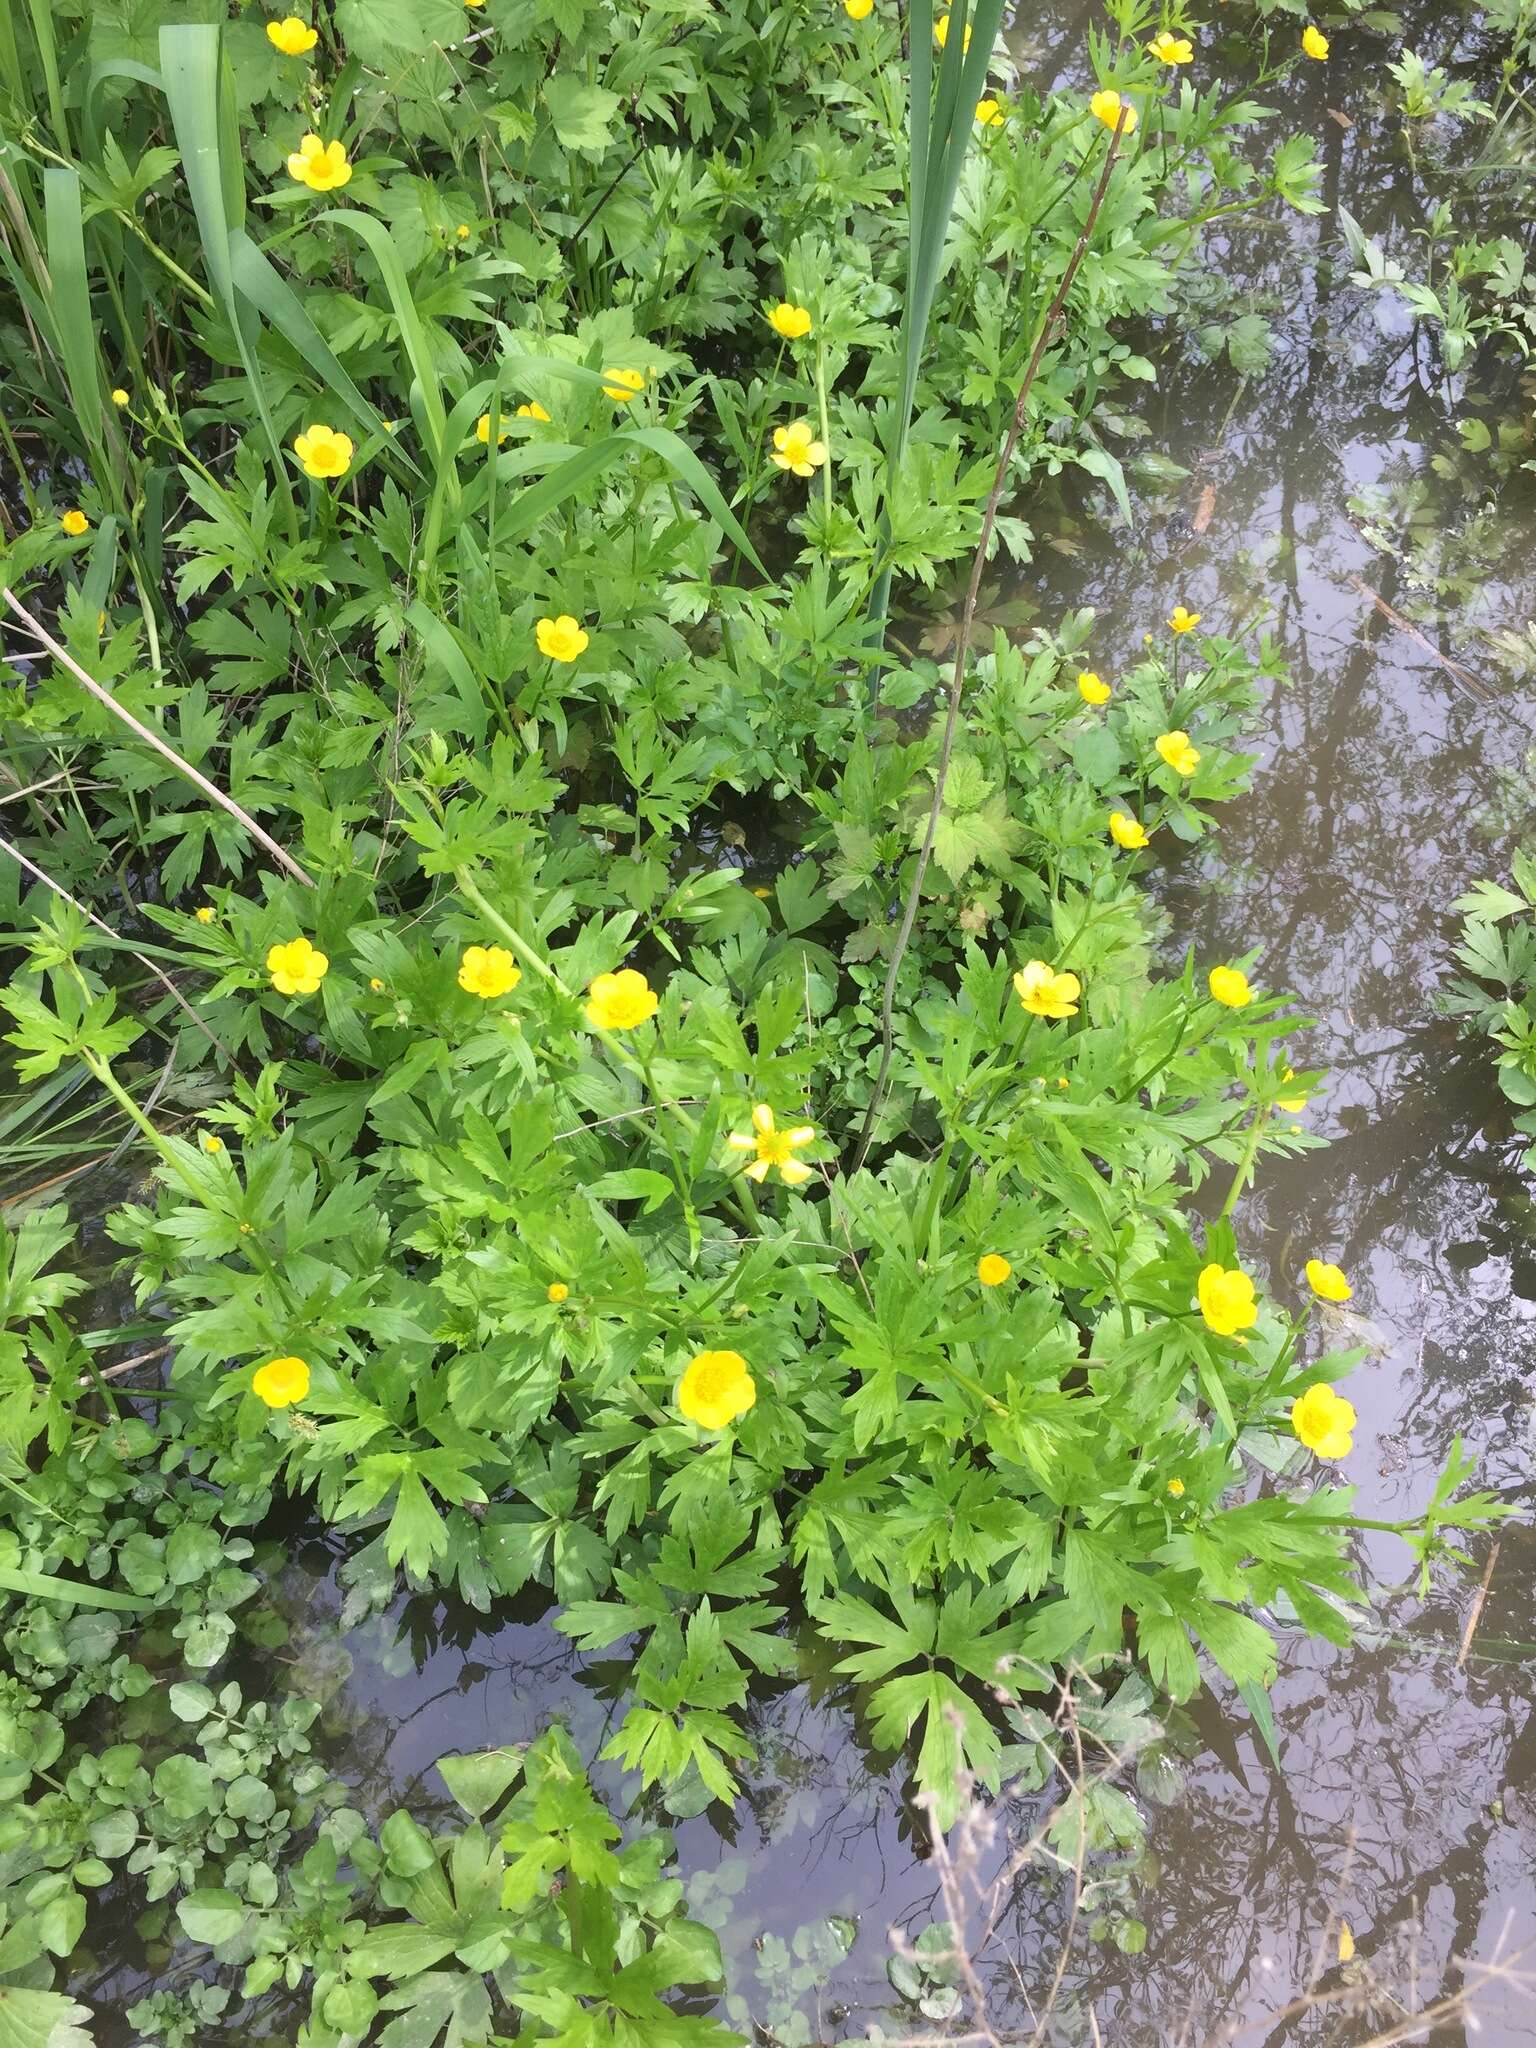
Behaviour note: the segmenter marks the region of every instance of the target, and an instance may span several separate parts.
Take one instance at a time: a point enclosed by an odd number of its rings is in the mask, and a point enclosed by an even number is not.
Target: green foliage
[[[575,1645],[623,1666],[607,1758],[679,1816],[735,1799],[754,1760],[747,1695],[812,1663],[836,1676],[879,1751],[905,1754],[937,1827],[1014,1770],[1063,1663],[1182,1699],[1222,1672],[1265,1724],[1274,1612],[1337,1641],[1356,1602],[1348,1489],[1319,1486],[1287,1427],[1293,1399],[1354,1359],[1322,1355],[1275,1274],[1248,1329],[1226,1334],[1197,1305],[1201,1268],[1240,1263],[1233,1208],[1264,1158],[1307,1150],[1282,994],[1216,1001],[1206,961],[1157,972],[1165,928],[1109,818],[1193,845],[1249,783],[1252,709],[1276,650],[1157,626],[1101,710],[1084,699],[1093,614],[974,646],[945,746],[946,618],[1019,411],[998,540],[1016,563],[1033,550],[1025,490],[1075,487],[1107,522],[1132,516],[1134,402],[1158,373],[1122,330],[1190,301],[1240,372],[1263,367],[1264,316],[1201,296],[1194,265],[1207,223],[1266,208],[1321,209],[1314,143],[1264,132],[1272,110],[1153,61],[1154,8],[1119,0],[1087,43],[1094,79],[1137,107],[1117,160],[1083,97],[1019,81],[993,5],[956,3],[937,63],[932,9],[847,11],[578,0],[337,0],[310,54],[282,55],[252,14],[148,0],[5,16],[17,53],[0,93],[8,197],[5,440],[47,450],[0,568],[67,653],[8,673],[6,759],[28,852],[72,897],[15,896],[6,1040],[37,1102],[77,1089],[150,1164],[105,1224],[119,1274],[170,1354],[161,1382],[127,1397],[94,1368],[107,1328],[71,1329],[66,1219],[35,1208],[3,1243],[0,1589],[13,1661],[3,1696],[0,1981],[19,2048],[69,2048],[81,2013],[48,1979],[83,1939],[87,1894],[123,1871],[143,1884],[150,1941],[205,1952],[245,1998],[308,1989],[307,2048],[485,2041],[501,2009],[580,2048],[688,2048],[722,2036],[670,1995],[720,1979],[714,1935],[683,1917],[660,1834],[624,1842],[563,1734],[442,1763],[465,1825],[357,1813],[309,1753],[312,1705],[253,1698],[219,1668],[238,1640],[273,1646],[261,1522],[284,1495],[346,1534],[349,1620],[406,1583],[477,1607],[542,1588]],[[1490,1512],[1454,1468],[1428,1514],[1404,1525],[1427,1564]],[[1106,1782],[1058,1817],[1062,1843],[1126,1852],[1130,1802]],[[136,2007],[138,2030],[178,2048],[224,2009],[179,1981]],[[306,130],[347,152],[348,181],[317,191],[287,167]],[[953,1986],[932,1943],[903,1994],[947,2018]],[[1031,962],[1073,979],[1054,1016],[1025,1003]],[[627,969],[655,994],[644,1015],[606,1007],[607,978]],[[886,1086],[882,989],[903,922]],[[1214,1175],[1227,1195],[1197,1232],[1185,1210]],[[329,475],[312,459],[316,425],[348,437]],[[1256,91],[1304,60],[1275,41]],[[826,457],[784,466],[788,428]],[[74,1723],[120,1708],[106,1746]]]

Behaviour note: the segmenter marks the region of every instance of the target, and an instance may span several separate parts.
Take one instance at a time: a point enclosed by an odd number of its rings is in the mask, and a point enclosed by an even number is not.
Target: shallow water
[[[1161,381],[1142,406],[1151,448],[1186,464],[1187,484],[1136,496],[1136,531],[1107,536],[1082,513],[1040,514],[1041,563],[1027,584],[1045,619],[1085,603],[1098,607],[1094,665],[1109,676],[1177,600],[1225,631],[1269,605],[1293,680],[1274,694],[1253,796],[1229,807],[1217,844],[1161,874],[1175,952],[1192,943],[1205,964],[1261,945],[1264,983],[1294,989],[1316,1024],[1304,1052],[1334,1078],[1305,1118],[1331,1145],[1266,1173],[1238,1213],[1245,1258],[1285,1297],[1313,1252],[1344,1264],[1357,1289],[1339,1341],[1362,1329],[1373,1353],[1349,1386],[1362,1421],[1348,1469],[1365,1515],[1403,1515],[1424,1499],[1457,1432],[1480,1454],[1480,1484],[1528,1504],[1535,1374],[1536,1208],[1485,1057],[1434,1015],[1462,888],[1506,868],[1531,734],[1522,693],[1492,667],[1479,627],[1522,624],[1536,606],[1536,513],[1526,478],[1502,487],[1497,531],[1469,557],[1461,537],[1472,509],[1428,465],[1456,443],[1445,379],[1400,314],[1356,293],[1330,217],[1250,228],[1209,254],[1237,302],[1278,309],[1273,362],[1241,389],[1174,331],[1152,339]],[[1361,1968],[1382,1982],[1381,2026],[1459,1982],[1457,1957],[1490,1960],[1536,1937],[1533,1539],[1509,1528],[1466,1663],[1456,1661],[1477,1580],[1388,1598],[1350,1651],[1292,1640],[1274,1694],[1283,1773],[1229,1697],[1192,1713],[1183,1797],[1152,1812],[1159,1881],[1141,1895],[1149,1944],[1137,1959],[1082,1943],[1065,1976],[1056,2037],[1131,2044],[1205,2040],[1227,2021],[1272,2044],[1365,2036],[1326,2034],[1324,2013],[1266,2022],[1310,1982],[1336,1988],[1338,1969],[1316,1970],[1330,1910],[1350,1921]],[[849,1700],[822,1675],[760,1695],[751,1729],[761,1750],[735,1817],[687,1820],[678,1835],[700,1910],[720,1924],[737,1991],[781,2038],[788,2025],[761,1942],[839,1914],[857,1922],[856,1944],[824,1989],[799,1996],[810,2040],[860,2036],[893,2000],[883,1973],[892,1925],[914,1936],[939,1910],[935,1869],[920,1853],[899,1769],[859,1748]],[[335,1751],[370,1807],[441,1800],[436,1755],[520,1740],[559,1712],[589,1756],[610,1731],[622,1666],[583,1662],[539,1615],[449,1616],[424,1599],[336,1640],[335,1541],[303,1540],[280,1593],[296,1624],[281,1666],[297,1691],[324,1698]],[[1344,30],[1284,118],[1324,138],[1330,207],[1340,200],[1370,231],[1400,234],[1424,217],[1423,189],[1381,102],[1383,41]],[[1363,532],[1392,524],[1368,493],[1427,479],[1433,495],[1418,526],[1456,595],[1443,606]],[[1036,1877],[1025,1882],[998,1944],[1037,1997],[1053,1971],[1063,1902]],[[1497,1981],[1477,2000],[1478,2041],[1500,2048],[1536,2041],[1533,1988]],[[1020,43],[1040,78],[1081,56],[1081,16],[1064,7]],[[1476,695],[1351,583],[1355,575],[1487,685]],[[1408,40],[1435,59],[1455,46],[1458,19],[1430,1]],[[1028,2006],[999,1967],[1000,2029],[1028,2039]],[[1369,1553],[1379,1583],[1406,1578],[1404,1548],[1384,1538]],[[1489,422],[1522,403],[1507,376],[1488,372]],[[1235,37],[1212,58],[1233,73],[1242,50]],[[1455,2020],[1435,2040],[1472,2038]],[[1026,1826],[1027,1802],[999,1817]]]

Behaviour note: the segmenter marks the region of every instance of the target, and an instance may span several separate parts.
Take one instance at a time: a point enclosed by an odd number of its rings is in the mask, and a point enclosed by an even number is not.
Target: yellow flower
[[[285,996],[315,993],[328,970],[329,958],[313,947],[308,938],[301,936],[288,942],[274,945],[268,951],[265,963],[275,989]]]
[[[1208,1327],[1219,1336],[1232,1336],[1253,1326],[1258,1319],[1253,1280],[1238,1268],[1224,1269],[1218,1262],[1205,1265],[1198,1276],[1197,1293],[1201,1314]]]
[[[194,913],[196,921],[203,925],[211,924],[215,919],[215,910],[210,906],[205,905],[199,907]]]
[[[204,1134],[201,1143],[205,1152],[211,1155],[216,1155],[224,1151],[224,1142],[217,1134]]]
[[[60,520],[60,525],[64,533],[71,538],[78,538],[90,529],[90,521],[81,510],[71,508],[64,513]]]
[[[590,984],[585,1011],[588,1022],[598,1029],[620,1031],[636,1028],[654,1015],[660,999],[650,987],[643,973],[626,967],[614,973],[598,974]]]
[[[522,972],[506,949],[494,946],[487,948],[473,944],[464,951],[457,975],[458,985],[464,991],[485,1000],[495,999],[511,992],[522,978]]]
[[[684,1417],[705,1429],[723,1429],[755,1404],[757,1390],[744,1358],[733,1350],[704,1351],[693,1357],[677,1386],[677,1404]]]
[[[979,1257],[976,1270],[978,1280],[983,1287],[998,1287],[1010,1278],[1013,1270],[1009,1261],[999,1254],[990,1253]]]
[[[1188,733],[1181,729],[1175,729],[1156,737],[1155,749],[1164,762],[1178,774],[1191,776],[1202,757],[1199,751],[1191,744]]]
[[[280,53],[291,56],[307,55],[314,48],[318,40],[317,31],[299,18],[291,15],[282,20],[267,23],[266,36]]]
[[[1190,63],[1193,58],[1193,46],[1187,38],[1177,36],[1164,29],[1146,46],[1148,54],[1158,61],[1170,65],[1177,66]]]
[[[480,415],[476,427],[476,437],[481,444],[488,446],[490,437],[490,414]],[[504,425],[498,424],[498,445],[504,444],[508,437],[508,431]],[[504,421],[506,416],[503,411],[500,419]]]
[[[338,138],[327,145],[316,134],[308,133],[302,137],[298,150],[287,157],[287,167],[290,177],[317,192],[326,192],[340,188],[349,182],[352,172],[344,146]]]
[[[570,1292],[568,1284],[557,1281],[549,1284],[546,1291],[546,1298],[549,1303],[557,1305],[568,1299]]]
[[[1013,977],[1013,986],[1024,1009],[1032,1015],[1059,1020],[1076,1014],[1081,988],[1079,978],[1071,972],[1057,972],[1041,960],[1030,960]]]
[[[1331,1385],[1319,1381],[1293,1402],[1291,1413],[1292,1426],[1299,1440],[1320,1458],[1331,1461],[1344,1458],[1352,1449],[1352,1432],[1358,1419],[1353,1405],[1335,1392]]]
[[[604,369],[603,375],[607,380],[602,387],[606,395],[615,403],[626,405],[645,388],[646,376],[644,370],[625,368]]]
[[[311,1378],[309,1366],[301,1357],[288,1356],[273,1360],[258,1369],[253,1378],[252,1390],[269,1408],[278,1409],[302,1401],[309,1392]]]
[[[1077,681],[1078,691],[1083,701],[1092,706],[1101,706],[1109,700],[1112,694],[1111,686],[1103,682],[1096,672],[1085,671],[1078,674]]]
[[[1242,971],[1226,965],[1221,965],[1209,970],[1208,985],[1211,996],[1220,1004],[1236,1009],[1246,1006],[1252,999],[1252,991],[1246,976]]]
[[[1127,138],[1137,126],[1139,116],[1134,106],[1122,101],[1121,95],[1113,89],[1103,89],[1094,93],[1090,101],[1090,113],[1112,131],[1119,125],[1123,104],[1126,112],[1121,134]]]
[[[1176,1499],[1184,1496],[1186,1489],[1183,1480],[1177,1477],[1167,1481],[1167,1493]]]
[[[1308,57],[1322,62],[1328,58],[1330,46],[1328,38],[1314,25],[1308,24],[1303,32],[1301,40],[1303,50]]]
[[[564,663],[574,662],[587,648],[590,636],[572,615],[563,614],[553,618],[541,618],[535,623],[536,641],[539,652],[556,661]]]
[[[997,98],[983,98],[976,103],[975,120],[980,124],[987,127],[1002,126],[1006,120],[1006,114]]]
[[[1277,1107],[1291,1115],[1298,1114],[1307,1107],[1309,1096],[1304,1095],[1277,1098]],[[1281,1076],[1282,1083],[1294,1079],[1294,1069],[1287,1065]]]
[[[455,232],[456,238],[460,240],[468,239],[470,235],[471,231],[468,225],[462,223],[456,226]]]
[[[1337,1265],[1312,1258],[1305,1263],[1305,1276],[1314,1293],[1322,1300],[1337,1304],[1351,1300],[1353,1290],[1344,1273]]]
[[[354,450],[350,437],[321,423],[312,423],[307,431],[299,434],[292,445],[306,475],[318,480],[336,479],[344,475],[351,462]]]
[[[843,0],[845,11],[851,20],[861,21],[867,18],[873,10],[874,0]]]
[[[1192,631],[1200,621],[1203,614],[1188,611],[1181,603],[1175,607],[1167,623],[1174,633],[1183,634]]]
[[[1149,839],[1145,826],[1133,815],[1116,810],[1109,815],[1108,827],[1111,837],[1117,845],[1126,850],[1137,850],[1147,847]]]
[[[115,387],[110,394],[113,404],[119,408],[127,407],[130,403],[130,395],[127,390],[120,387]]]
[[[939,16],[934,25],[933,33],[936,44],[942,49],[946,47],[950,23],[949,13],[944,13]],[[964,31],[962,43],[962,54],[968,53],[972,38],[972,26],[967,24]]]
[[[782,301],[766,314],[767,322],[779,336],[787,340],[803,338],[812,332],[812,319],[809,310],[786,301]]]
[[[756,1156],[743,1170],[748,1179],[762,1184],[772,1168],[777,1168],[783,1183],[798,1187],[813,1178],[813,1169],[792,1157],[794,1151],[814,1141],[816,1134],[814,1126],[806,1125],[780,1131],[776,1126],[774,1112],[768,1104],[757,1104],[752,1111],[753,1131],[745,1133],[729,1133],[726,1143],[734,1150],[755,1152]]]
[[[800,421],[773,430],[773,448],[769,457],[780,469],[804,478],[811,477],[827,460],[826,445],[814,437],[814,429],[809,421]]]
[[[530,401],[516,407],[515,418],[526,418],[545,423],[551,422],[551,415],[536,401]]]
[[[384,981],[377,977],[370,977],[369,984],[370,991],[376,994],[384,992],[386,985]]]
[[[485,5],[485,0],[465,0],[466,7],[473,9],[477,9]]]

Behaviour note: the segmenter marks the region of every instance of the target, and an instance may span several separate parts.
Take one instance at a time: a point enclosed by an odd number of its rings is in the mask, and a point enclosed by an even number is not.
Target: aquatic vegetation
[[[205,25],[149,0],[128,29],[12,22],[17,321],[0,332],[9,387],[47,461],[25,476],[2,587],[34,656],[9,673],[9,740],[28,872],[60,878],[18,904],[5,1040],[43,1107],[77,1093],[144,1171],[103,1220],[118,1278],[157,1337],[149,1385],[107,1378],[60,1211],[33,1208],[3,1240],[0,1583],[21,1649],[4,1707],[3,1988],[27,2048],[67,2047],[81,2010],[50,1978],[79,1948],[93,1889],[152,1871],[153,1939],[205,1948],[252,1999],[280,1983],[308,1999],[307,2041],[488,2039],[496,2003],[559,2035],[683,2044],[721,2031],[663,1996],[721,1976],[652,1832],[624,1848],[565,1734],[439,1765],[468,1822],[433,1835],[411,1811],[370,1824],[310,1761],[305,1713],[184,1676],[278,1637],[268,1578],[286,1501],[348,1545],[350,1582],[491,1606],[537,1590],[580,1652],[622,1668],[601,1753],[679,1815],[737,1800],[755,1756],[751,1688],[795,1671],[802,1627],[881,1753],[905,1753],[934,1827],[1004,1783],[1062,1667],[1121,1676],[1127,1700],[1182,1699],[1219,1672],[1265,1723],[1276,1611],[1342,1641],[1358,1586],[1350,1501],[1291,1446],[1344,1458],[1356,1413],[1332,1388],[1356,1361],[1243,1267],[1240,1199],[1264,1160],[1316,1142],[1283,1122],[1322,1081],[1285,1063],[1297,1009],[1235,966],[1156,968],[1164,921],[1123,853],[1202,840],[1248,781],[1255,688],[1274,651],[1161,595],[1142,658],[1103,682],[1087,611],[1021,633],[975,630],[989,553],[1029,560],[1028,485],[1069,468],[1103,518],[1128,517],[1123,408],[1158,371],[1125,340],[1130,321],[1173,307],[1207,223],[1264,206],[1320,210],[1314,145],[1286,135],[1258,168],[1232,145],[1271,117],[1208,79],[1178,21],[1121,0],[1089,47],[1098,89],[1042,94],[1014,73],[996,0],[897,21],[863,0],[765,24],[744,0],[679,34],[671,11],[623,3],[522,22],[457,0]],[[1397,1526],[1429,1569],[1491,1506],[1448,1497]],[[145,1730],[93,1759],[79,1715],[154,1691]],[[910,628],[968,573],[948,677]],[[177,2042],[224,2009],[156,1992],[136,2025]],[[1062,1823],[1123,1847],[1137,1818],[1105,1793]],[[933,1943],[900,1995],[950,2006]]]

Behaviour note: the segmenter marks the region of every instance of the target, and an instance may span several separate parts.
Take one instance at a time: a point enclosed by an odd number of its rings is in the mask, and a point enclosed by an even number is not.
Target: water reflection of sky
[[[1308,1117],[1331,1147],[1271,1169],[1239,1213],[1245,1255],[1286,1295],[1312,1252],[1339,1260],[1356,1280],[1358,1316],[1338,1319],[1341,1341],[1364,1334],[1372,1355],[1349,1385],[1362,1422],[1348,1470],[1367,1515],[1403,1515],[1421,1501],[1458,1431],[1483,1458],[1480,1482],[1519,1502],[1529,1497],[1536,1219],[1484,1060],[1433,1013],[1459,891],[1505,864],[1511,832],[1495,802],[1528,747],[1527,714],[1479,652],[1474,626],[1523,623],[1536,601],[1536,524],[1527,490],[1505,487],[1497,548],[1470,579],[1458,552],[1466,510],[1428,467],[1455,439],[1432,353],[1390,308],[1360,303],[1328,217],[1242,233],[1218,254],[1221,274],[1282,313],[1272,366],[1240,392],[1173,332],[1161,338],[1160,381],[1143,406],[1151,447],[1198,471],[1183,491],[1140,497],[1138,531],[1104,542],[1080,522],[1070,557],[1041,549],[1040,613],[1096,605],[1095,665],[1108,676],[1177,600],[1199,607],[1216,631],[1267,606],[1293,675],[1268,706],[1254,795],[1229,807],[1215,849],[1162,878],[1172,940],[1210,962],[1262,945],[1264,982],[1294,989],[1317,1023],[1306,1050],[1334,1079]],[[1285,1768],[1275,1772],[1242,1717],[1198,1706],[1185,1795],[1153,1820],[1161,1880],[1145,1894],[1146,1955],[1087,1949],[1069,1971],[1061,2018],[1121,2048],[1207,2038],[1225,2021],[1275,2045],[1323,2038],[1321,2017],[1257,2026],[1310,1981],[1328,1908],[1350,1919],[1361,1960],[1400,1996],[1455,1985],[1454,1956],[1486,1958],[1536,1936],[1536,1740],[1528,1648],[1536,1639],[1533,1539],[1510,1529],[1466,1668],[1455,1663],[1473,1584],[1389,1595],[1353,1650],[1290,1640],[1274,1697]],[[845,1698],[815,1681],[765,1694],[752,1713],[760,1755],[728,1831],[701,1817],[679,1827],[685,1869],[719,1877],[727,1952],[750,1993],[755,1941],[833,1912],[857,1918],[860,1942],[816,2015],[819,2039],[862,2033],[882,2000],[888,1926],[916,1933],[937,1908],[934,1871],[915,1852],[900,1772],[859,1749]],[[613,1726],[619,1672],[586,1668],[538,1617],[482,1628],[415,1602],[396,1626],[370,1623],[337,1654],[312,1615],[294,1645],[293,1682],[327,1696],[368,1799],[441,1797],[433,1757],[525,1738],[558,1710],[591,1755]],[[1285,102],[1323,141],[1330,208],[1341,199],[1369,230],[1403,236],[1426,210],[1379,94],[1384,40],[1342,29],[1331,65],[1304,73]],[[1417,522],[1449,578],[1476,586],[1474,602],[1443,613],[1361,529],[1360,497],[1428,479],[1440,510]],[[1050,1976],[1061,1900],[1021,1886],[1011,1937],[1032,1990]],[[1536,2042],[1536,1996],[1494,1990],[1479,2007],[1488,2048]],[[1020,40],[1042,78],[1081,57],[1080,17],[1065,7]],[[1353,575],[1412,618],[1433,645],[1485,677],[1499,702],[1475,698],[1348,579]],[[1381,1538],[1370,1562],[1389,1586],[1408,1575],[1403,1547]],[[1451,34],[1429,0],[1414,45],[1432,56]],[[1210,524],[1197,536],[1188,515],[1202,487],[1215,490]],[[1026,2007],[1015,1995],[1006,2028],[1029,2035]]]

